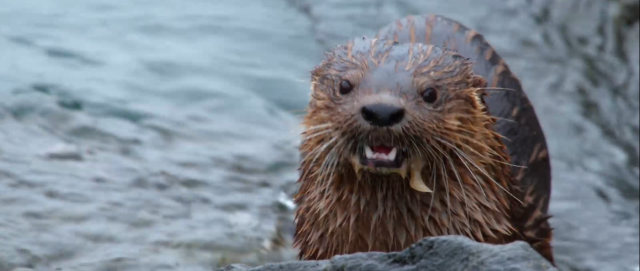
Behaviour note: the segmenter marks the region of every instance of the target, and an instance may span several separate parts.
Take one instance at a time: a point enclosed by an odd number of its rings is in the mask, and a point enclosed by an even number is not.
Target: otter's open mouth
[[[359,161],[361,165],[371,168],[386,168],[390,169],[395,168],[401,168],[403,164],[405,155],[404,151],[400,150],[396,147],[382,146],[383,145],[375,146],[371,146],[365,145],[360,155]]]
[[[383,174],[392,174],[397,173],[405,180],[410,173],[410,185],[412,189],[422,192],[434,192],[424,184],[422,177],[422,170],[424,166],[424,162],[421,158],[408,159],[407,151],[397,147],[392,147],[380,145],[373,146],[365,145],[358,154],[353,156],[352,163],[357,176],[364,169],[374,173]]]

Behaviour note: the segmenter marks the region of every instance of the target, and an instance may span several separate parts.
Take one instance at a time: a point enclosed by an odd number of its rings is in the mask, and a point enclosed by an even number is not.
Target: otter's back
[[[449,18],[437,15],[422,15],[420,16],[408,16],[390,24],[380,30],[376,37],[380,39],[392,39],[401,43],[419,43],[430,44],[456,51],[460,54],[474,61],[474,73],[482,76],[488,81],[488,88],[503,88],[508,90],[488,90],[489,96],[485,100],[492,115],[501,118],[498,122],[497,131],[509,140],[504,140],[514,165],[512,169],[516,177],[520,180],[524,192],[528,192],[526,202],[534,204],[538,212],[547,213],[551,186],[551,167],[545,137],[534,110],[518,79],[510,70],[508,66],[491,45],[478,33]]]

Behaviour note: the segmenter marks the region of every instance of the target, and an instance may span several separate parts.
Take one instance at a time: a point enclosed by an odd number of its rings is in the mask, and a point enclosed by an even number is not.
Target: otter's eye
[[[429,87],[423,92],[422,97],[425,102],[430,104],[435,102],[436,101],[438,97],[438,93],[436,89],[431,87]]]
[[[342,80],[339,87],[340,94],[345,95],[349,93],[353,90],[353,87],[351,83],[347,80]]]

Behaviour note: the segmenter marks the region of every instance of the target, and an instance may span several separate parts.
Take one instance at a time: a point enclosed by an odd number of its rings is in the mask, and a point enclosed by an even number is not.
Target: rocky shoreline
[[[538,254],[527,244],[520,241],[505,245],[492,245],[475,242],[463,236],[442,236],[425,238],[401,252],[386,253],[374,252],[336,256],[330,260],[314,261],[294,261],[268,264],[256,267],[240,264],[229,265],[216,271],[277,271],[287,270],[296,271],[300,270],[317,271],[347,270],[378,271],[406,271],[411,270],[434,271],[468,271],[472,270],[487,271],[558,271],[551,264]]]

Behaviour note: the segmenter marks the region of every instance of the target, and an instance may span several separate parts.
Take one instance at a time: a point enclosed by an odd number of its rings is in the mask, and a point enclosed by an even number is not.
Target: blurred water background
[[[295,259],[295,252],[290,249],[292,205],[289,199],[295,190],[299,120],[309,97],[309,71],[320,62],[325,50],[354,36],[371,35],[388,23],[407,14],[437,13],[449,16],[483,33],[522,81],[545,129],[553,165],[552,226],[556,229],[555,250],[559,266],[565,271],[635,271],[639,264],[639,84],[638,1],[553,0],[449,0],[445,1],[303,0],[120,0],[2,0],[0,4],[0,271],[23,267],[39,270],[208,270],[237,261],[252,264]]]

